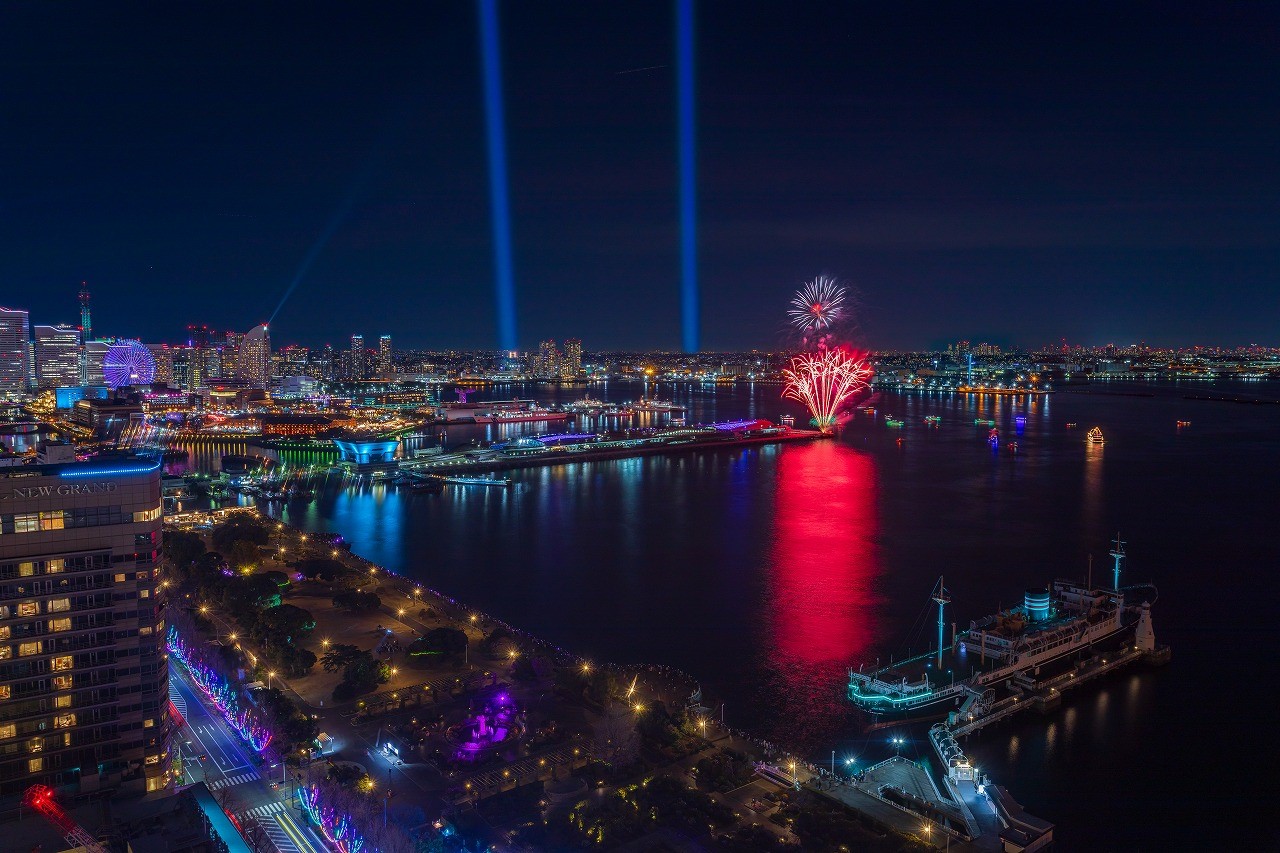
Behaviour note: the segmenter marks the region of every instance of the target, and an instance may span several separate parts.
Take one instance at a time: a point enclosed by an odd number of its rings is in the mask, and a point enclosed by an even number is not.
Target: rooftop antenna
[[[1113,577],[1113,589],[1118,592],[1120,591],[1120,577],[1122,560],[1126,557],[1124,548],[1125,544],[1120,538],[1120,534],[1117,533],[1110,556],[1114,559]]]
[[[942,576],[940,576],[931,599],[938,605],[938,637],[937,662],[940,670],[942,663],[944,632],[944,609],[946,604],[951,602],[945,589]]]

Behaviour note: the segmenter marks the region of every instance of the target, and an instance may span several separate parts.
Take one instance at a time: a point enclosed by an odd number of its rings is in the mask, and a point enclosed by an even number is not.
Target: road
[[[217,711],[191,682],[184,668],[175,661],[170,671],[170,699],[184,719],[180,749],[186,775],[183,784],[203,781],[220,801],[226,796],[225,804],[242,824],[250,817],[261,825],[279,853],[326,853],[326,846],[301,817],[295,800],[291,801],[289,784],[271,788],[271,780],[277,780],[278,766],[259,765],[249,748],[232,730]]]

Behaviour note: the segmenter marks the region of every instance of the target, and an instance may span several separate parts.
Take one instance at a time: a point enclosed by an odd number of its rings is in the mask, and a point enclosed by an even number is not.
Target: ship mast
[[[1113,589],[1118,592],[1120,591],[1120,582],[1121,564],[1125,554],[1124,548],[1125,544],[1120,538],[1119,532],[1117,534],[1110,555],[1114,558],[1113,579]]]
[[[941,678],[941,670],[943,653],[944,631],[944,609],[946,604],[951,602],[943,584],[943,577],[940,576],[931,598],[938,606],[938,620],[937,624],[938,630],[937,662]]]

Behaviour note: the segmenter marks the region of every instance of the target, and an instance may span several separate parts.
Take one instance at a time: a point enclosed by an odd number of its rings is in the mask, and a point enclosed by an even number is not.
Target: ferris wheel
[[[113,389],[133,385],[146,385],[155,381],[156,363],[149,349],[138,340],[123,340],[111,345],[103,358],[103,374],[108,386]]]

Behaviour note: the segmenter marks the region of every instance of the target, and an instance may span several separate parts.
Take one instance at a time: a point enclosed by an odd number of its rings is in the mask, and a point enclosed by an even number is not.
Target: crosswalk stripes
[[[274,813],[283,812],[285,809],[285,802],[274,802],[247,810],[244,814],[249,817],[260,818],[264,818]]]
[[[255,773],[242,773],[220,779],[208,784],[209,790],[217,790],[223,788],[259,781],[260,777]]]
[[[169,698],[184,719],[187,717],[187,705],[185,699],[170,681],[169,690]]]

